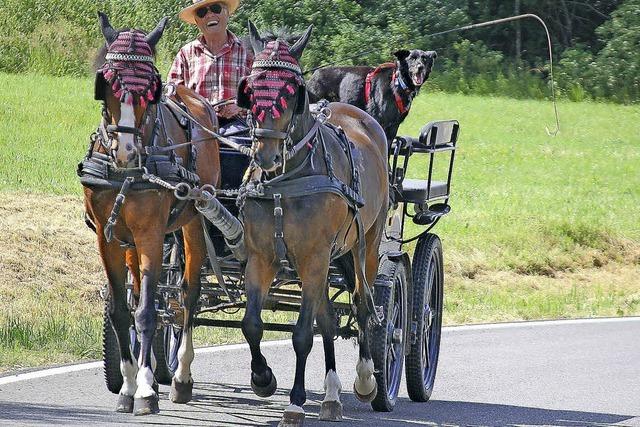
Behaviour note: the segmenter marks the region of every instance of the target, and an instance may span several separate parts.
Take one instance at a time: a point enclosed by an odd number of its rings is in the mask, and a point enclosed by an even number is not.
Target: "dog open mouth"
[[[427,78],[427,74],[426,70],[419,70],[421,71],[411,73],[411,78],[414,85],[414,86],[418,87],[422,85],[426,79]]]

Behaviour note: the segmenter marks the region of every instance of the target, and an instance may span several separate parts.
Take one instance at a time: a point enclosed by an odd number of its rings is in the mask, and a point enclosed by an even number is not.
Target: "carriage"
[[[165,17],[149,35],[138,30],[114,30],[105,14],[98,14],[105,39],[104,64],[96,73],[95,98],[103,102],[102,120],[77,171],[84,188],[87,222],[96,230],[99,250],[109,282],[105,292],[104,363],[108,390],[119,394],[115,411],[145,415],[160,412],[157,382],[171,384],[170,400],[183,404],[193,400],[193,327],[198,326],[241,328],[252,354],[250,386],[256,395],[267,398],[275,393],[278,381],[259,347],[264,330],[291,332],[296,358],[296,376],[280,427],[304,425],[305,368],[315,332],[322,335],[325,358],[325,394],[319,418],[328,421],[342,420],[341,385],[336,368],[334,341],[337,337],[357,339],[359,355],[353,389],[355,396],[378,411],[392,411],[397,399],[404,366],[409,397],[417,401],[429,400],[436,374],[442,321],[444,273],[441,240],[430,231],[450,209],[448,205],[459,125],[454,119],[427,123],[417,137],[398,137],[390,142],[376,119],[350,104],[321,102],[311,105],[299,61],[313,29],[311,25],[291,46],[285,34],[264,39],[249,21],[249,40],[255,55],[251,74],[240,79],[235,102],[247,111],[248,134],[221,131],[207,100],[182,85],[171,86],[163,96],[161,78],[153,63],[153,50],[168,22]],[[279,321],[263,322],[262,311],[299,312],[295,325]],[[194,124],[209,136],[196,137],[187,130]],[[406,247],[416,240],[413,260]],[[227,315],[242,312],[242,320]],[[309,238],[310,226],[317,232]]]
[[[377,394],[371,405],[375,411],[391,411],[398,397],[404,365],[408,395],[413,401],[427,402],[433,389],[437,369],[442,321],[444,278],[442,246],[439,237],[431,231],[441,218],[450,211],[449,200],[459,125],[456,120],[432,121],[423,127],[418,137],[398,136],[389,145],[390,210],[379,252],[380,262],[374,288],[375,308],[381,320],[380,324],[370,324],[372,336],[371,349],[376,370]],[[241,328],[241,321],[215,315],[243,310],[246,306],[243,263],[236,259],[219,231],[208,223],[206,239],[208,259],[201,271],[201,292],[194,325],[230,328]],[[179,232],[165,238],[162,274],[158,284],[157,308],[159,329],[154,340],[153,348],[157,363],[155,376],[160,383],[169,384],[178,364],[177,352],[181,342],[183,322],[181,289],[184,269],[184,245]],[[337,336],[346,339],[356,337],[358,332],[349,291],[352,287],[353,271],[348,264],[335,261],[331,264],[327,280],[336,316]],[[236,202],[243,175],[250,161],[246,156],[233,149],[221,148],[222,187],[216,191],[216,196],[231,213],[238,214]],[[293,270],[282,269],[270,288],[264,310],[299,312],[301,299],[300,281]],[[115,334],[105,310],[104,326],[104,366],[106,383],[109,390],[118,394],[123,382]],[[293,323],[264,323],[265,331],[292,332]],[[130,310],[134,312],[133,283],[127,282]],[[138,350],[135,329],[131,328],[131,339],[134,355]],[[250,144],[250,138],[235,135],[230,137],[240,144]],[[408,244],[416,242],[412,260],[408,253]]]

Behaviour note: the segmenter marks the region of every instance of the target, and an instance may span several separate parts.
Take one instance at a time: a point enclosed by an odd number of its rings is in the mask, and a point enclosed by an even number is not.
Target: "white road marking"
[[[640,322],[640,317],[623,317],[619,318],[604,318],[582,319],[559,320],[539,321],[528,321],[507,323],[468,325],[443,327],[443,332],[456,332],[482,330],[490,330],[514,328],[543,327],[570,325],[612,323],[621,323]],[[23,373],[0,376],[0,385],[8,384],[40,378],[93,369],[98,369],[103,367],[103,361],[92,362],[51,368]],[[234,344],[195,349],[195,354],[207,354],[245,349],[249,346],[245,343],[243,344]],[[291,339],[270,341],[261,343],[262,348],[274,347],[291,344]],[[318,342],[322,341],[322,337],[315,337],[314,341]]]

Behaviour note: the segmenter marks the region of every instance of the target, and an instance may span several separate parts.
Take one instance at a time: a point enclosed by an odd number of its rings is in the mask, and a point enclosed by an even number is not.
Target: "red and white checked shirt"
[[[251,73],[251,67],[253,60],[252,52],[247,51],[236,36],[228,30],[228,41],[219,52],[215,55],[208,49],[204,37],[202,36],[181,48],[176,57],[169,72],[167,82],[175,84],[182,84],[206,98],[212,103],[236,97],[237,87],[241,78]]]

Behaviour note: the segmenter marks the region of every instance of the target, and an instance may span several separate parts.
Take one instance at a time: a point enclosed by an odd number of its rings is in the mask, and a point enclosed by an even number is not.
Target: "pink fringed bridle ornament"
[[[109,83],[116,98],[130,105],[139,104],[142,108],[146,108],[147,104],[157,102],[157,95],[160,84],[160,78],[157,70],[153,64],[153,52],[147,41],[143,32],[136,30],[119,33],[117,38],[107,48],[106,61],[100,70],[103,74],[105,81]]]
[[[288,106],[287,99],[294,95],[303,83],[301,70],[297,60],[290,54],[288,45],[280,40],[276,40],[268,43],[263,51],[256,55],[252,69],[251,84],[246,86],[244,90],[248,94],[252,106],[251,111],[257,122],[263,122],[269,113],[274,120],[280,118]]]

